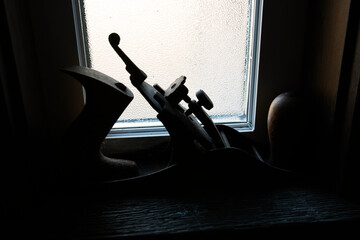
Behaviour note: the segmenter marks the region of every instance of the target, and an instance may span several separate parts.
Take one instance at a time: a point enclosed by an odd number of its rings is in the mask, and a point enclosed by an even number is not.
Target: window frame
[[[50,99],[56,103],[49,102],[48,95],[44,96],[45,100],[37,101],[41,103],[48,103],[52,110],[40,109],[41,114],[32,113],[25,107],[32,115],[27,117],[38,127],[32,131],[35,135],[45,131],[53,143],[59,142],[58,138],[62,136],[71,122],[75,119],[84,104],[84,97],[83,90],[76,86],[69,86],[75,82],[71,77],[63,74],[59,69],[70,66],[84,64],[80,62],[78,51],[73,10],[75,0],[56,2],[25,2],[26,8],[32,21],[23,20],[29,24],[38,25],[36,31],[29,27],[23,32],[34,32],[30,34],[37,38],[26,42],[29,46],[33,40],[34,54],[22,54],[32,65],[36,65],[38,59],[43,59],[42,55],[35,53],[49,53],[48,49],[56,50],[57,54],[46,54],[47,60],[41,60],[42,67],[35,66],[28,70],[28,64],[18,64],[19,68],[25,77],[31,82],[34,77],[34,82],[29,83],[31,87],[46,90],[43,84],[48,84],[51,88],[50,92],[60,91],[58,86],[52,86],[53,78],[49,81],[50,74],[46,71],[51,71],[51,76],[56,77],[56,83],[65,85],[60,89],[65,95],[58,93],[56,98]],[[268,144],[267,125],[267,111],[273,99],[284,90],[297,88],[302,79],[303,66],[301,64],[304,58],[304,47],[307,18],[306,14],[308,3],[303,1],[293,2],[286,2],[278,1],[272,2],[264,1],[263,8],[261,32],[261,56],[259,62],[258,82],[256,106],[256,127],[253,132],[241,133],[258,144],[266,148]],[[48,31],[57,31],[58,26],[62,28],[61,37],[55,37],[43,44],[37,44],[37,40],[48,37]],[[15,45],[20,52],[24,44],[20,42],[23,37],[19,29],[20,37],[17,38]],[[43,121],[38,119],[43,115],[49,115],[47,124],[39,124]],[[107,139],[106,141],[114,140],[123,142],[126,148],[127,139]],[[63,10],[57,14],[50,14],[55,9],[59,9],[59,5]],[[50,126],[51,130],[35,130]],[[22,5],[14,1],[7,1],[14,5]],[[55,27],[49,27],[49,22],[55,22]],[[31,105],[32,99],[26,99],[27,104]],[[17,31],[17,26],[13,25],[14,31]],[[56,110],[54,115],[54,104],[56,104]],[[33,104],[36,108],[41,104]],[[60,115],[58,111],[59,107],[62,111]],[[42,26],[46,26],[46,31],[43,30]],[[25,93],[31,98],[31,93]],[[279,10],[280,7],[288,11]],[[279,35],[285,31],[286,35]],[[35,102],[38,96],[34,96]]]
[[[240,132],[252,132],[255,130],[256,110],[257,99],[258,79],[260,55],[262,20],[263,8],[263,0],[253,0],[254,2],[255,9],[249,9],[254,12],[253,20],[255,21],[253,27],[250,31],[249,35],[251,34],[254,41],[248,54],[253,59],[249,61],[250,66],[248,68],[248,87],[246,113],[246,120],[243,122],[217,122],[217,124],[223,124],[231,127]],[[83,5],[84,5],[83,0],[72,0],[74,19],[80,66],[91,67],[90,59],[88,59],[89,53],[87,42],[85,41],[87,33],[86,32],[86,26],[84,14],[82,13]],[[131,127],[125,128],[116,126],[118,122],[116,122],[106,138],[108,139],[156,137],[169,136],[168,132],[162,124],[159,126],[152,126],[148,127],[144,126],[138,127]]]

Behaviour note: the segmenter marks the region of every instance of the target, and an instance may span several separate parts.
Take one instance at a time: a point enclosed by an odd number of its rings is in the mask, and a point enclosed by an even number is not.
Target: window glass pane
[[[207,93],[214,103],[214,108],[208,112],[216,122],[244,122],[248,121],[249,78],[251,71],[253,40],[253,1],[249,0],[100,0],[83,0],[83,12],[85,21],[88,51],[88,61],[91,67],[116,79],[131,89],[135,96],[133,100],[121,116],[115,127],[135,127],[159,125],[156,119],[157,114],[131,84],[123,63],[114,51],[108,42],[108,35],[114,31],[121,36],[120,46],[129,57],[148,75],[147,82],[151,84],[159,84],[162,88],[166,89],[172,81],[182,75],[187,77],[186,85],[189,90],[189,96],[194,99],[197,90],[202,89]]]

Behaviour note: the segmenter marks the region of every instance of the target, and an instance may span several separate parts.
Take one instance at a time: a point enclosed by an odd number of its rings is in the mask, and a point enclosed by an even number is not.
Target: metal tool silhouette
[[[118,34],[113,33],[108,36],[110,44],[126,65],[126,69],[130,75],[131,82],[139,91],[149,103],[158,113],[157,117],[164,125],[174,142],[176,148],[183,148],[211,150],[226,147],[227,141],[224,135],[221,135],[213,121],[205,111],[203,107],[209,110],[213,107],[213,103],[203,90],[199,90],[196,94],[199,101],[191,100],[188,95],[188,90],[185,85],[186,77],[182,76],[178,78],[164,91],[157,83],[153,86],[145,82],[147,75],[131,61],[131,59],[119,48],[120,38]],[[188,104],[188,109],[184,109],[179,103],[183,100]]]
[[[82,83],[86,91],[86,103],[83,111],[72,125],[66,139],[65,150],[77,153],[72,155],[74,162],[78,162],[78,169],[87,168],[89,173],[96,175],[98,171],[102,177],[109,175],[111,180],[106,182],[116,183],[136,190],[136,184],[142,185],[151,184],[151,190],[155,186],[173,185],[181,180],[177,187],[188,186],[195,187],[200,184],[204,186],[224,188],[224,184],[234,187],[234,183],[245,182],[249,185],[265,178],[273,180],[293,176],[290,172],[277,168],[262,160],[254,145],[237,131],[228,126],[215,124],[205,110],[210,110],[214,104],[203,90],[199,90],[196,94],[197,100],[192,100],[188,95],[188,89],[185,85],[186,77],[182,75],[174,81],[165,90],[157,84],[152,86],[145,81],[148,76],[119,48],[120,40],[119,34],[113,33],[109,35],[109,43],[125,64],[125,69],[130,75],[131,82],[157,113],[157,117],[163,124],[169,133],[171,140],[171,155],[168,161],[169,165],[160,171],[138,176],[135,162],[121,159],[111,159],[104,156],[101,151],[100,146],[106,135],[133,98],[131,91],[123,84],[102,73],[83,67],[75,67],[64,70]],[[181,105],[182,100],[187,103],[187,108]]]

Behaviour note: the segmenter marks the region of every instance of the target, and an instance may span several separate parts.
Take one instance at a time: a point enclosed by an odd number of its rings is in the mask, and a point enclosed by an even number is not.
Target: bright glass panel
[[[186,85],[189,90],[189,95],[192,99],[196,99],[195,94],[197,90],[202,89],[207,93],[214,103],[214,108],[207,112],[213,117],[215,122],[228,123],[243,123],[248,121],[249,107],[249,96],[251,88],[252,75],[254,27],[254,1],[248,0],[100,0],[83,0],[83,9],[85,32],[88,49],[87,60],[91,67],[116,79],[131,89],[135,97],[128,107],[121,116],[115,128],[151,127],[162,125],[156,119],[157,114],[131,84],[123,63],[114,51],[108,42],[108,35],[114,31],[121,36],[120,46],[125,53],[132,59],[134,63],[148,75],[147,82],[151,84],[159,84],[164,90],[177,78],[182,75],[187,77]]]

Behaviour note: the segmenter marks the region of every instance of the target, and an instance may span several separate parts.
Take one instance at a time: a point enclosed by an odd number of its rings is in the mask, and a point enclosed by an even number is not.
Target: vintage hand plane
[[[64,175],[75,176],[83,182],[87,182],[87,179],[96,179],[103,183],[114,183],[134,189],[140,185],[146,188],[147,183],[152,190],[156,186],[163,186],[169,184],[173,187],[177,185],[175,189],[200,186],[202,190],[206,185],[211,188],[237,185],[248,186],[258,183],[262,184],[264,177],[269,183],[277,179],[281,181],[292,174],[285,170],[277,168],[262,160],[253,143],[231,127],[215,124],[205,110],[210,110],[214,104],[203,90],[199,90],[196,94],[197,100],[192,100],[188,95],[188,89],[185,85],[186,77],[182,76],[178,78],[165,90],[157,84],[151,85],[145,82],[147,75],[139,68],[133,62],[119,47],[120,39],[119,34],[113,33],[109,35],[109,43],[126,65],[126,69],[130,75],[131,82],[158,114],[157,118],[161,121],[169,133],[171,140],[171,153],[167,160],[168,165],[162,169],[143,175],[139,174],[137,164],[131,159],[115,159],[107,157],[102,153],[101,144],[114,123],[132,100],[134,95],[125,85],[102,73],[88,68],[78,66],[62,70],[78,80],[84,87],[86,94],[86,103],[81,113],[73,123],[64,139],[63,151],[71,164],[72,168],[66,163],[64,167],[66,172],[70,168],[72,172]],[[114,102],[118,103],[117,107],[113,107]],[[180,102],[186,102],[186,108]]]
[[[186,176],[192,183],[206,181],[207,183],[212,182],[221,182],[221,179],[231,179],[236,181],[245,180],[249,183],[260,180],[259,176],[266,176],[269,178],[276,178],[281,175],[289,173],[285,170],[279,169],[263,161],[249,140],[246,139],[235,130],[229,127],[222,125],[216,125],[203,108],[209,110],[213,107],[213,103],[204,91],[200,90],[196,93],[197,101],[191,99],[188,95],[188,90],[185,85],[186,77],[182,76],[178,78],[165,90],[157,84],[152,86],[146,82],[147,75],[139,68],[135,65],[132,61],[119,47],[120,39],[119,34],[113,33],[109,35],[109,41],[112,47],[126,65],[126,69],[130,76],[131,82],[149,103],[158,113],[157,117],[163,124],[169,133],[173,146],[173,158],[168,168],[154,175],[166,174],[183,178]],[[189,105],[187,109],[179,103],[183,101]]]

